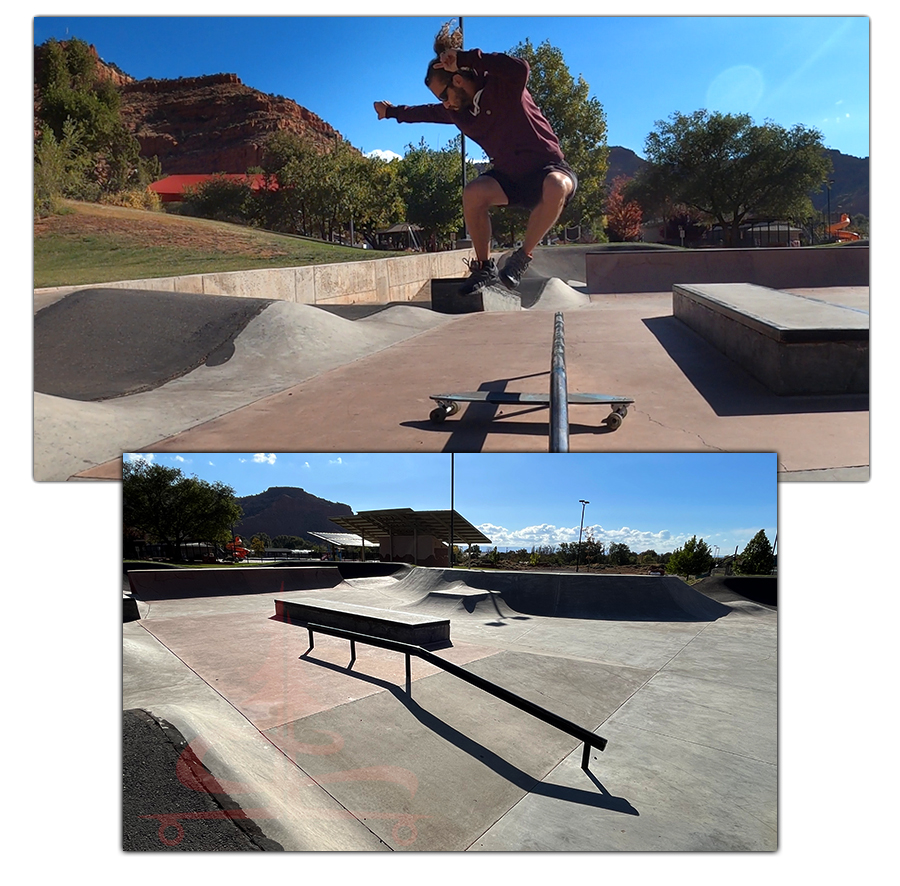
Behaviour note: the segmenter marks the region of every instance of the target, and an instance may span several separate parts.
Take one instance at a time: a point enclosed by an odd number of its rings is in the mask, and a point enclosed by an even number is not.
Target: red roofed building
[[[249,182],[251,190],[260,190],[266,187],[266,177],[262,174],[219,174],[184,174],[167,176],[149,185],[150,189],[158,194],[162,202],[178,202],[183,200],[185,190],[196,186],[212,179],[223,179],[243,183]],[[277,189],[277,182],[269,182],[269,189]]]

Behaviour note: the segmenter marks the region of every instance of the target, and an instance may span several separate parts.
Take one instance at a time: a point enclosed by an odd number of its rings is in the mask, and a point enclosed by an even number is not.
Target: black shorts
[[[543,182],[547,175],[554,171],[560,171],[566,174],[573,182],[574,186],[566,201],[567,206],[578,187],[578,179],[571,167],[564,161],[558,161],[537,170],[521,178],[513,178],[506,174],[493,169],[488,170],[482,175],[494,178],[500,185],[507,197],[509,206],[524,208],[530,210],[540,203],[542,196]]]

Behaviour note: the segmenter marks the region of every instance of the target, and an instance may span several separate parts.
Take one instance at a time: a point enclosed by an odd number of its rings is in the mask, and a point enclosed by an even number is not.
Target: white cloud
[[[551,524],[543,524],[512,530],[492,524],[482,524],[478,527],[497,547],[528,548],[532,546],[547,545],[555,546],[564,543],[577,543],[579,536],[579,527],[558,527]],[[661,553],[674,550],[688,539],[672,535],[668,530],[653,532],[625,527],[618,529],[606,529],[597,525],[589,525],[584,527],[581,539],[586,540],[591,537],[597,542],[609,545],[614,543],[625,544],[633,551],[638,553],[652,549]]]
[[[148,463],[152,463],[154,459],[154,453],[125,453],[124,456],[125,460],[129,462],[138,462],[142,461]]]
[[[338,459],[333,460],[329,460],[328,464],[342,464],[342,460],[341,457],[336,458]]]
[[[301,466],[305,469],[310,469],[310,465],[309,462],[304,462],[303,466]]]
[[[382,159],[388,161],[392,161],[396,159],[402,159],[402,156],[392,151],[379,149],[375,149],[365,154],[366,157]]]
[[[253,457],[253,463],[263,463],[274,464],[277,457],[275,453],[256,453]]]
[[[185,462],[185,458],[179,455],[177,455],[173,457],[173,460],[179,462]]]

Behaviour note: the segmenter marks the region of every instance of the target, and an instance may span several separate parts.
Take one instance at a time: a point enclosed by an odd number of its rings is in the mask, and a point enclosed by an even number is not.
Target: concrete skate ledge
[[[448,314],[458,314],[474,312],[516,311],[522,310],[522,300],[519,294],[511,292],[501,285],[487,287],[473,294],[464,295],[459,292],[467,277],[432,279],[430,289],[432,308],[436,312]]]
[[[778,395],[864,393],[868,391],[868,371],[869,315],[865,312],[748,283],[721,283],[717,284],[674,284],[673,289],[673,314]]]
[[[306,598],[301,602],[275,600],[276,616],[292,624],[318,625],[346,630],[390,640],[421,646],[450,643],[450,619],[439,619],[402,612],[320,599]]]

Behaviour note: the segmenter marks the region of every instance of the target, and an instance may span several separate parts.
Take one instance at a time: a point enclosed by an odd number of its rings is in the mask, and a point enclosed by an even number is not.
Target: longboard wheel
[[[431,421],[438,423],[443,422],[447,415],[447,414],[443,407],[438,406],[431,411],[430,416]]]
[[[613,412],[604,421],[610,431],[614,431],[621,427],[623,420],[622,416],[618,413]]]

